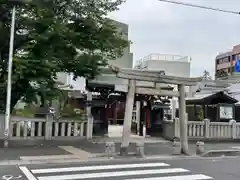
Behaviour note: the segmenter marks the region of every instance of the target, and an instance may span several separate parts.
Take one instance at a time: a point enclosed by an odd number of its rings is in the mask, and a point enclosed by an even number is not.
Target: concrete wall
[[[146,62],[147,67],[144,69],[149,69],[156,70],[156,69],[160,71],[162,70],[165,71],[166,75],[175,76],[186,77],[190,77],[190,62],[172,61],[154,60],[149,60]]]
[[[118,58],[114,60],[110,60],[108,63],[111,65],[112,65],[123,68],[132,68],[133,64],[133,55],[130,51],[130,43],[129,46],[124,49],[124,53],[122,57],[120,58]],[[119,30],[120,31],[122,32],[123,36],[123,37],[125,40],[129,40],[128,33],[128,25],[117,21],[113,21],[113,23]]]

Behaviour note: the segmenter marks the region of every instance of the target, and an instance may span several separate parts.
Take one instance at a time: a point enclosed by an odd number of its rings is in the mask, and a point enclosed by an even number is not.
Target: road
[[[220,180],[240,180],[240,175],[239,166],[240,162],[240,158],[224,158],[215,160],[207,159],[202,159],[162,160],[134,160],[127,159],[120,161],[113,161],[91,162],[68,164],[49,164],[18,166],[0,166],[0,180],[75,180],[87,179],[96,180],[209,180],[213,179]]]

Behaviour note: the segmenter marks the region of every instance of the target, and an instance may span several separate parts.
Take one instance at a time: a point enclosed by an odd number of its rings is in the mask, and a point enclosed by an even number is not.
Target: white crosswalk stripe
[[[19,167],[29,180],[70,180],[93,179],[102,179],[109,178],[121,180],[213,180],[213,178],[206,175],[200,174],[192,174],[189,170],[181,168],[171,168],[170,164],[157,162],[155,163],[149,163],[127,164],[100,165],[93,165],[89,166],[85,165],[76,167],[70,167],[72,166],[66,167],[53,168],[41,169],[29,169],[24,166]]]

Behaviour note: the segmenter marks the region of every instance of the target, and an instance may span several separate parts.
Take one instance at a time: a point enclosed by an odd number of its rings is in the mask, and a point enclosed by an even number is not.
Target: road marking
[[[240,149],[240,146],[234,146],[236,147],[231,147],[235,149]]]
[[[87,160],[90,156],[91,158],[91,153],[88,152],[80,149],[81,148],[76,148],[72,146],[57,146],[60,148],[70,153],[83,160]]]
[[[32,160],[32,161],[35,160],[46,160],[61,159],[74,159],[78,158],[74,155],[46,155],[44,156],[20,156],[20,159],[23,160],[27,161]]]
[[[65,175],[49,176],[41,176],[37,178],[40,180],[70,180],[79,179],[96,178],[115,177],[122,176],[141,175],[159,174],[170,173],[177,173],[184,172],[188,172],[190,171],[185,169],[179,168],[170,168],[172,169],[167,169],[149,170],[144,170],[126,171],[118,171],[112,172],[96,173],[92,173],[86,174],[88,173],[80,174]]]
[[[34,174],[43,173],[49,173],[66,172],[83,171],[100,170],[104,170],[119,169],[136,168],[143,167],[141,168],[148,167],[164,167],[169,166],[168,164],[164,163],[147,163],[145,164],[128,164],[110,165],[92,166],[75,167],[57,168],[39,169],[35,169],[31,170]]]
[[[3,177],[2,175],[2,180],[8,180],[19,179],[23,177],[21,175],[17,176],[9,175],[4,175]]]
[[[211,180],[214,178],[200,174],[195,174],[197,175],[185,175],[175,176],[161,177],[145,178],[140,178],[124,179],[127,180]]]
[[[22,172],[28,179],[29,180],[36,180],[38,179],[34,177],[34,176],[27,167],[23,166],[19,166],[19,168]]]

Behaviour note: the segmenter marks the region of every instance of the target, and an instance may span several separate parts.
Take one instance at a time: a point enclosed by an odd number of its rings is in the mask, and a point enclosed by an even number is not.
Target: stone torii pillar
[[[131,126],[133,110],[134,100],[135,95],[135,91],[136,81],[131,79],[130,81],[129,79],[129,84],[127,96],[126,101],[125,111],[124,118],[124,125],[122,137],[122,142],[120,152],[121,155],[127,155],[128,153],[128,148],[130,143],[131,137]]]
[[[89,91],[87,94],[87,129],[86,136],[87,140],[91,140],[92,139],[93,129],[93,118],[91,110],[92,108],[91,109],[92,105],[92,92]]]
[[[180,94],[179,99],[179,112],[180,128],[180,137],[181,149],[181,153],[184,154],[188,154],[188,144],[187,127],[187,120],[188,122],[186,115],[186,108],[185,91],[185,87],[182,83],[181,85],[178,85],[178,89]]]

